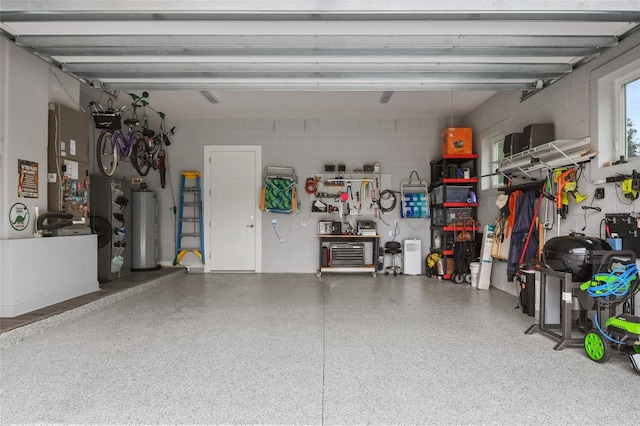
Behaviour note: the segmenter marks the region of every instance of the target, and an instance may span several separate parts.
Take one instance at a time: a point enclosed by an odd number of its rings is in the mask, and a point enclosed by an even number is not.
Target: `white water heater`
[[[414,239],[403,240],[403,273],[406,275],[421,275],[422,273],[421,240]]]

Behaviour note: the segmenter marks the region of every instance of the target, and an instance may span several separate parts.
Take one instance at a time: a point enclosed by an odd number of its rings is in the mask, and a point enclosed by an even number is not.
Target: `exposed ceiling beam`
[[[581,35],[577,36],[517,35],[400,35],[296,35],[292,37],[287,35],[113,35],[41,35],[37,36],[27,35],[16,37],[16,44],[20,46],[37,47],[74,46],[86,48],[135,46],[140,47],[178,46],[185,47],[195,46],[222,47],[258,47],[265,48],[277,46],[317,48],[348,47],[372,47],[383,48],[406,47],[480,47],[484,46],[503,47],[546,47],[550,48],[573,47],[611,47],[619,43],[616,36],[595,36]]]
[[[611,1],[592,2],[600,5],[588,5],[585,1],[573,2],[554,2],[556,7],[545,7],[536,9],[536,3],[529,1],[517,11],[519,1],[503,2],[502,8],[495,7],[495,1],[491,8],[479,1],[474,4],[476,10],[470,11],[455,7],[456,1],[439,2],[440,9],[434,5],[426,5],[427,2],[414,2],[413,8],[402,8],[402,2],[385,2],[384,8],[376,11],[365,6],[375,2],[369,1],[350,11],[337,9],[340,5],[334,2],[323,6],[321,2],[317,2],[318,11],[313,12],[295,7],[295,3],[287,5],[288,9],[276,9],[256,11],[256,8],[242,12],[242,2],[235,2],[234,9],[224,10],[207,10],[211,6],[202,1],[195,7],[189,8],[188,2],[181,0],[180,10],[159,8],[161,2],[154,2],[154,10],[149,10],[148,3],[135,11],[135,1],[118,4],[119,10],[111,10],[103,5],[103,10],[96,10],[90,2],[81,1],[76,5],[65,6],[63,1],[37,2],[13,1],[4,0],[2,6],[2,20],[8,22],[76,21],[129,21],[133,20],[162,21],[182,20],[187,21],[251,21],[255,22],[282,21],[331,22],[350,21],[458,21],[556,21],[579,22],[631,22],[640,20],[640,12],[635,2]],[[261,1],[263,8],[272,2]],[[509,2],[517,10],[508,10]],[[569,3],[579,3],[573,9]],[[558,10],[558,6],[562,6],[562,10]],[[213,6],[221,8],[219,4]]]
[[[342,0],[338,2],[305,2],[293,0],[189,0],[119,1],[41,0],[25,1],[3,0],[0,4],[0,32],[19,46],[75,77],[101,88],[130,89],[172,88],[201,90],[286,91],[457,91],[516,90],[528,92],[536,90],[536,81],[544,87],[611,47],[638,26],[640,15],[637,0],[603,0],[599,1],[567,0],[512,0],[508,2],[491,0],[450,0],[446,2],[427,0]]]
[[[553,57],[571,57],[596,56],[600,54],[604,47],[501,47],[488,46],[466,47],[396,47],[392,48],[376,47],[359,47],[293,48],[286,46],[279,46],[266,48],[248,47],[173,46],[150,47],[146,46],[121,46],[92,48],[72,46],[63,46],[49,47],[22,45],[40,55],[57,56],[147,56],[151,55],[174,56],[276,56],[284,57],[299,56],[315,57],[328,56],[350,57],[369,56],[391,57],[412,56],[424,57],[429,56],[448,56],[461,57],[470,56],[515,57],[534,57],[538,56]]]
[[[159,78],[163,79],[198,78],[215,80],[236,79],[257,79],[267,83],[273,79],[297,79],[321,82],[328,79],[339,79],[353,81],[372,79],[376,80],[397,79],[438,82],[443,81],[458,80],[463,81],[483,79],[496,80],[515,80],[534,81],[538,79],[548,79],[557,78],[558,74],[552,73],[497,72],[493,73],[457,73],[453,72],[445,73],[415,72],[411,73],[395,72],[360,72],[356,73],[338,72],[325,72],[321,73],[313,72],[208,72],[197,71],[189,72],[184,71],[178,72],[154,72],[141,69],[137,71],[122,72],[117,70],[110,71],[75,73],[80,78],[107,80],[105,79]]]
[[[92,72],[106,73],[116,71],[124,73],[141,71],[169,73],[174,72],[193,72],[242,73],[257,72],[261,73],[278,72],[296,72],[309,73],[328,72],[361,73],[365,72],[388,73],[402,72],[408,75],[412,73],[447,73],[476,74],[513,73],[529,74],[546,73],[560,74],[572,72],[573,67],[567,64],[523,63],[433,63],[377,62],[359,62],[355,63],[343,62],[304,63],[294,62],[229,62],[225,63],[211,62],[122,62],[115,65],[109,62],[100,62],[97,57],[85,63],[65,63],[61,66],[65,71],[81,73]]]
[[[415,92],[426,91],[496,91],[503,90],[520,91],[533,89],[534,85],[524,82],[486,82],[468,83],[460,82],[456,83],[448,82],[439,83],[423,82],[391,82],[387,81],[379,82],[297,82],[287,81],[267,82],[263,81],[253,82],[245,81],[217,82],[201,80],[177,80],[125,79],[121,80],[113,79],[108,79],[103,81],[87,81],[87,83],[101,89],[138,90],[142,88],[146,90],[171,90],[175,89],[186,90],[247,91],[384,91],[411,91]]]

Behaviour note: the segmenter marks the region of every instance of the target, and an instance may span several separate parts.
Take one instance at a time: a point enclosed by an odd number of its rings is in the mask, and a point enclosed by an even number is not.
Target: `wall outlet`
[[[388,230],[388,237],[391,238],[393,237],[393,232],[392,230]]]
[[[288,238],[285,236],[279,238],[280,243],[284,243],[288,241]]]
[[[276,219],[272,219],[272,226],[275,227],[277,226],[277,221]]]
[[[394,226],[398,226],[399,222],[400,221],[396,219],[395,221],[394,219]]]
[[[301,221],[301,225],[304,227],[307,226],[307,219],[302,219]]]
[[[594,198],[597,199],[602,199],[605,197],[605,193],[604,188],[596,188],[595,191]]]

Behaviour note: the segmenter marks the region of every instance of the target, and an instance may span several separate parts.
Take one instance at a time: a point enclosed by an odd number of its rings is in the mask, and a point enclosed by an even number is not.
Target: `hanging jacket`
[[[510,283],[519,270],[519,266],[527,237],[532,221],[535,220],[535,207],[537,199],[535,191],[530,191],[518,196],[515,209],[515,218],[511,234],[511,244],[509,252],[507,268],[507,279]],[[537,252],[539,242],[538,237],[537,228],[534,227],[526,249],[523,261],[530,260],[534,258]]]

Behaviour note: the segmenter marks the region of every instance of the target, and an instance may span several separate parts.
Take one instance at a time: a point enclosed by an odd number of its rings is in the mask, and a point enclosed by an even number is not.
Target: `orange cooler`
[[[442,154],[472,154],[472,128],[447,128],[442,133]]]

